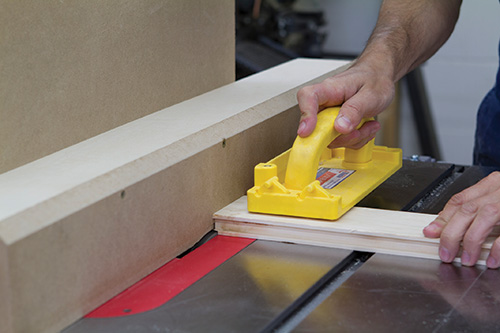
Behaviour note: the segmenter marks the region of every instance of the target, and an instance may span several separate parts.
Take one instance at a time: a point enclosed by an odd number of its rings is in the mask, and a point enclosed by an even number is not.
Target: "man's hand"
[[[500,172],[494,172],[473,186],[453,196],[438,217],[423,230],[425,236],[431,238],[440,238],[439,254],[442,261],[449,263],[453,261],[459,251],[460,243],[463,242],[463,249],[461,259],[463,265],[470,266],[475,265],[479,257],[482,245],[495,226],[500,224]],[[500,267],[500,236],[494,243],[486,262],[487,266],[494,269]]]
[[[317,113],[328,107],[342,105],[338,116],[335,122],[335,130],[343,134],[331,143],[330,148],[343,147],[358,149],[375,137],[376,132],[380,129],[380,124],[375,121],[366,122],[358,131],[356,128],[362,119],[372,117],[383,111],[390,103],[394,96],[395,83],[385,75],[367,66],[355,65],[343,72],[320,83],[302,88],[297,94],[299,106],[302,114],[297,135],[305,137],[311,134],[316,125]]]
[[[362,118],[376,116],[388,106],[394,95],[394,84],[406,74],[434,54],[450,35],[458,18],[461,0],[438,1],[434,0],[384,0],[381,6],[377,23],[362,53],[349,69],[344,72],[315,85],[305,87],[298,92],[298,100],[302,115],[298,131],[299,136],[304,137],[309,136],[315,127],[317,113],[326,107],[342,105],[339,115],[335,122],[335,130],[342,134],[329,147],[345,146],[351,148],[359,148],[373,138],[380,127],[377,122],[367,122],[359,130],[355,129]]]

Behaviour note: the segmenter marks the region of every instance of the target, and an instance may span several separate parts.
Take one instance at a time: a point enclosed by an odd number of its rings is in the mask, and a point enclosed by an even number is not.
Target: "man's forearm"
[[[433,55],[449,37],[453,30],[459,14],[461,0],[385,0],[382,4],[376,26],[363,52],[356,62],[366,64],[377,70],[383,71],[396,82],[403,76]]]

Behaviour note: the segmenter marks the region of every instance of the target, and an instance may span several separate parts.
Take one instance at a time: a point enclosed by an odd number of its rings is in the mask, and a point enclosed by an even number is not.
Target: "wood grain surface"
[[[247,208],[246,196],[244,196],[214,214],[215,228],[222,235],[248,237],[260,239],[297,243],[353,250],[432,259],[439,259],[438,251],[439,239],[432,239],[424,237],[422,229],[435,219],[436,215],[358,207],[353,208],[337,221],[328,221],[273,215],[248,213]],[[499,234],[499,230],[495,230],[483,245],[479,263],[484,264],[494,240]],[[458,256],[455,261],[460,261]]]

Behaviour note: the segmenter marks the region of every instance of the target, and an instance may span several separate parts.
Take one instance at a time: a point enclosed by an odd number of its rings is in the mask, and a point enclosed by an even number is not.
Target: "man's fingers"
[[[359,149],[363,147],[367,143],[373,139],[380,128],[380,124],[376,121],[369,121],[364,124],[359,130],[355,130],[348,134],[341,135],[334,140],[328,147],[331,148],[345,147],[353,149]]]
[[[339,112],[339,115],[335,122],[335,127],[337,131],[343,134],[346,134],[354,130],[359,124],[363,118],[373,117],[386,109],[393,97],[393,91],[389,87],[388,89],[391,93],[384,92],[389,97],[383,98],[379,96],[384,93],[376,88],[363,87],[343,104]]]
[[[344,100],[344,93],[335,86],[334,79],[330,78],[319,84],[304,87],[299,90],[297,94],[297,98],[300,110],[302,115],[299,123],[298,136],[305,137],[311,134],[316,125],[317,113],[328,106],[334,106],[342,104]]]
[[[453,196],[436,219],[423,230],[425,237],[440,237],[440,245],[439,254],[443,262],[451,262],[459,252],[460,246],[462,244],[461,260],[463,265],[470,266],[476,264],[481,252],[482,245],[495,226],[500,223],[500,173],[496,172],[491,174],[473,186]],[[488,267],[495,267],[500,266],[500,243],[491,250]]]
[[[437,218],[426,227],[424,228],[423,232],[426,237],[432,238],[436,238],[441,237],[442,232],[447,225],[447,221],[441,217],[441,213]],[[449,249],[445,247],[440,245],[439,250],[439,255],[442,261],[449,262],[453,261],[455,256],[451,254]]]
[[[441,235],[442,230],[443,230],[447,223],[439,214],[438,217],[432,222],[423,229],[423,234],[424,232],[425,237],[432,238],[439,238]]]
[[[449,222],[460,208],[465,204],[469,202],[488,195],[488,194],[493,192],[500,188],[500,173],[497,174],[493,173],[487,177],[482,180],[473,186],[453,196],[444,207],[443,211],[439,214],[439,218],[443,220],[446,224]],[[435,227],[430,228],[434,229]]]
[[[496,269],[500,267],[500,237],[495,240],[495,241],[492,246],[490,253],[486,261],[487,267],[492,269]]]
[[[299,127],[297,131],[297,134],[302,137],[306,137],[310,135],[313,131],[315,127],[317,122],[317,118],[316,115],[303,115],[299,123]]]
[[[343,134],[347,134],[353,131],[359,124],[364,116],[365,111],[358,105],[356,96],[344,103],[340,109],[339,114],[335,121],[335,128],[339,133]]]
[[[314,129],[316,125],[316,119],[318,111],[319,106],[318,102],[318,98],[315,86],[308,86],[299,90],[297,95],[299,106],[301,113],[301,117],[297,134],[302,137],[305,137],[311,134]]]
[[[473,222],[463,238],[462,264],[468,266],[475,265],[480,255],[482,245],[487,237],[491,232],[493,228],[500,219],[500,208],[493,204],[484,204],[479,210]]]
[[[461,241],[476,215],[479,208],[476,202],[467,202],[459,208],[444,228],[441,233],[440,247],[439,252],[442,261],[449,263],[452,262],[459,251]]]

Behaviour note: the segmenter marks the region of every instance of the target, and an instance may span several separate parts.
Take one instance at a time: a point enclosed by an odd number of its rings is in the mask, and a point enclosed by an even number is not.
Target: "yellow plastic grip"
[[[285,179],[285,186],[289,189],[302,190],[316,179],[316,175],[320,159],[323,152],[327,147],[340,133],[334,129],[334,123],[341,107],[332,107],[324,110],[319,113],[317,119],[317,124],[312,134],[304,138],[297,136],[290,153]],[[372,158],[372,152],[374,144],[374,140],[372,140],[360,149],[345,149],[344,162],[350,164],[369,163]],[[364,118],[358,126],[358,130],[365,122],[373,119]]]

